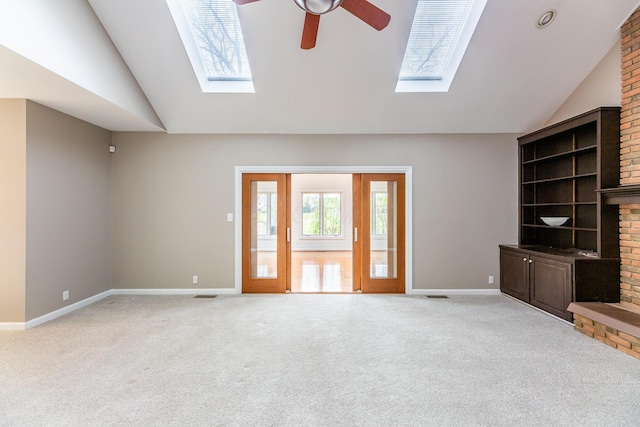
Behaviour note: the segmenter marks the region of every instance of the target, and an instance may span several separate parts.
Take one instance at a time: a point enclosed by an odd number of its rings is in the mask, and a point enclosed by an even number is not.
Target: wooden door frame
[[[360,263],[360,272],[354,272],[354,281],[357,274],[359,281],[359,288],[362,292],[373,293],[398,293],[406,292],[406,271],[399,265],[406,265],[405,255],[406,251],[405,239],[407,234],[405,225],[406,215],[406,176],[402,174],[362,174],[354,175],[354,195],[356,191],[356,186],[360,187],[358,191],[359,195],[359,225],[362,231],[357,253]],[[372,221],[371,214],[372,210],[371,185],[374,181],[386,182],[388,196],[387,209],[388,218],[393,218],[397,214],[396,226],[388,226],[386,243],[387,253],[387,273],[393,275],[382,278],[372,278],[370,273],[372,238]],[[393,270],[394,264],[393,257],[397,257],[398,261],[405,260],[405,264],[398,264],[398,270]],[[389,241],[397,238],[397,245]],[[354,208],[354,218],[357,213]]]
[[[413,294],[412,251],[412,166],[235,166],[235,254],[234,258],[235,270],[235,282],[234,291],[238,294],[242,294],[242,175],[247,173],[258,174],[264,173],[269,174],[274,173],[297,174],[395,174],[405,174],[405,284],[405,294]]]
[[[290,216],[288,192],[290,174],[243,174],[243,215],[247,214],[248,221],[241,224],[243,232],[243,249],[242,272],[243,292],[252,293],[264,293],[285,292],[289,283],[290,272],[289,267],[289,243],[287,238]],[[258,248],[258,233],[252,233],[252,229],[256,226],[250,219],[255,214],[257,208],[255,204],[258,192],[258,186],[253,184],[261,181],[276,183],[277,187],[276,243],[276,275],[272,277],[252,277],[251,273],[257,264]],[[256,251],[254,256],[254,247]]]

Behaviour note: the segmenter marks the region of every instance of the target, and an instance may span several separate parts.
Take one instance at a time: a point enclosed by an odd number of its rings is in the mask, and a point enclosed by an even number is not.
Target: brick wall
[[[620,246],[621,268],[621,302],[631,303],[640,306],[640,205],[620,205]]]
[[[640,359],[640,338],[630,335],[616,329],[574,313],[574,329],[588,336],[619,350],[636,358]]]
[[[640,7],[621,28],[622,72],[620,166],[620,185],[640,184]],[[620,240],[621,262],[621,302],[633,304],[640,307],[640,205],[620,205]]]

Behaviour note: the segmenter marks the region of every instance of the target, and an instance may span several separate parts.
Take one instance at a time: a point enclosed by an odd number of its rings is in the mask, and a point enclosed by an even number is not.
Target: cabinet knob
[[[533,260],[529,260],[529,264],[532,264],[533,262]]]
[[[526,262],[527,260],[527,258],[523,258],[523,262]]]

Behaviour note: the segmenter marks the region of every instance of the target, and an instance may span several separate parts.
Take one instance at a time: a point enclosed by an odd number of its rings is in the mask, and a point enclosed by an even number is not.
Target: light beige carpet
[[[567,324],[504,297],[454,297],[439,300],[413,296],[351,295],[246,295],[199,299],[183,296],[118,296],[109,298],[26,332],[0,331],[0,426],[401,426],[636,426],[640,417],[640,361],[578,334]]]

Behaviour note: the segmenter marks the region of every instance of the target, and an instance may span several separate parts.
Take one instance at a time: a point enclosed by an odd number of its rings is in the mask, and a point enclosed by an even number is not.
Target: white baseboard
[[[25,322],[0,322],[0,331],[8,331],[25,330]]]
[[[25,329],[29,329],[35,327],[44,323],[62,316],[83,307],[87,306],[105,298],[112,295],[112,290],[106,291],[70,305],[68,306],[26,322]]]
[[[0,323],[0,330],[24,330],[32,328],[59,317],[86,306],[112,295],[112,290],[103,292],[55,311],[31,320],[26,322],[8,322]]]
[[[27,322],[0,322],[0,331],[9,331],[13,330],[18,331],[32,328],[86,306],[112,295],[226,295],[239,294],[234,288],[210,289],[203,289],[193,288],[191,289],[112,289],[86,299],[75,303]]]
[[[239,294],[234,288],[190,288],[188,289],[112,289],[112,294],[115,295],[226,295]]]
[[[498,296],[502,294],[499,289],[415,289],[411,290],[413,295],[419,295],[430,296],[434,295],[457,296]]]

